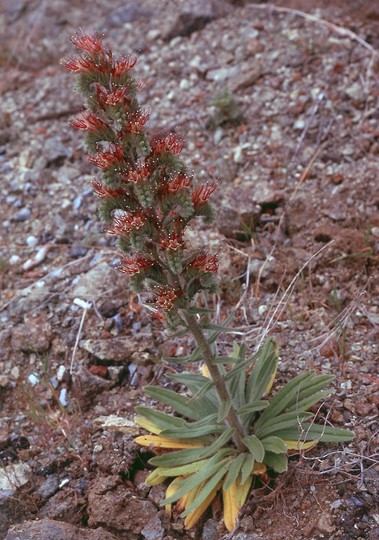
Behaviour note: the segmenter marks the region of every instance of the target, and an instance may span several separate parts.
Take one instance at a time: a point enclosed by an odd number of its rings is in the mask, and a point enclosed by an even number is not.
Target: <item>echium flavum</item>
[[[130,284],[137,292],[146,289],[155,294],[154,315],[175,329],[180,327],[192,334],[197,346],[187,358],[165,359],[183,363],[202,363],[201,373],[181,372],[170,377],[187,387],[189,395],[179,394],[166,388],[145,387],[149,396],[174,410],[179,417],[149,407],[137,406],[137,423],[151,433],[137,438],[138,443],[161,451],[148,462],[156,468],[145,481],[152,486],[171,478],[164,503],[169,512],[173,502],[181,512],[187,529],[195,525],[217,494],[222,493],[224,508],[224,523],[230,532],[236,526],[240,512],[256,477],[268,481],[267,471],[281,472],[286,471],[289,451],[305,451],[321,441],[338,442],[352,439],[354,434],[346,430],[316,424],[309,408],[330,392],[324,388],[334,378],[328,375],[301,374],[291,380],[269,400],[278,364],[278,346],[271,338],[251,357],[246,356],[246,347],[235,343],[229,356],[217,356],[216,339],[228,326],[209,323],[209,310],[197,306],[197,292],[216,290],[217,256],[205,249],[195,250],[188,245],[185,230],[192,220],[199,217],[210,223],[214,215],[209,200],[217,185],[211,182],[197,183],[179,157],[184,142],[174,133],[149,138],[145,130],[148,113],[142,110],[136,98],[138,86],[130,73],[136,62],[132,57],[115,58],[110,50],[105,50],[100,36],[80,31],[70,39],[82,55],[61,60],[63,67],[78,75],[77,88],[85,98],[87,109],[71,120],[71,126],[86,132],[85,142],[90,161],[101,170],[101,178],[93,181],[93,188],[100,200],[100,212],[108,233],[116,236],[122,257],[119,269],[130,277]]]

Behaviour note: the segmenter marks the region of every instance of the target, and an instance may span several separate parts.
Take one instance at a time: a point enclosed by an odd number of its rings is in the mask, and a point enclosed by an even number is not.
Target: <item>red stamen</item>
[[[106,228],[106,232],[113,235],[124,235],[131,232],[133,230],[137,230],[143,226],[146,221],[146,216],[141,213],[136,215],[125,214],[124,216],[119,217],[115,217],[112,224]]]
[[[99,129],[108,127],[106,123],[101,120],[101,119],[90,112],[84,112],[77,115],[70,120],[70,125],[75,128],[78,129],[92,131]]]
[[[192,195],[192,201],[195,207],[196,207],[205,203],[216,189],[217,187],[217,183],[209,184],[207,181],[207,183],[194,190],[193,194]]]
[[[71,37],[70,40],[74,45],[74,46],[83,51],[93,54],[103,54],[103,49],[102,40],[95,34],[87,34],[80,28],[78,32]]]
[[[218,270],[219,264],[217,255],[211,255],[204,254],[197,256],[190,266],[197,269],[201,269],[203,272],[207,272],[216,273]]]

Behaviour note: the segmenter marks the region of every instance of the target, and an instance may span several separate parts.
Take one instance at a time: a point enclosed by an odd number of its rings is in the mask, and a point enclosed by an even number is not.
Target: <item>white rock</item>
[[[9,260],[9,264],[11,265],[15,265],[20,262],[20,257],[17,255],[12,255]]]
[[[20,371],[18,367],[16,366],[15,366],[11,369],[10,374],[12,378],[17,380],[18,379],[20,375]]]
[[[0,468],[0,500],[4,496],[14,494],[17,489],[18,488],[26,484],[29,480],[31,472],[30,466],[26,463],[19,463],[13,464]]]
[[[37,245],[38,241],[38,240],[35,236],[31,235],[29,236],[28,236],[26,240],[26,244],[30,247],[33,248]]]

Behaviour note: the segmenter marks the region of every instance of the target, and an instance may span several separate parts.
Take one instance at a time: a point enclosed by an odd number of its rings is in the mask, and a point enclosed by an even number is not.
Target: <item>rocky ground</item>
[[[379,57],[379,9],[370,1],[281,1],[273,9],[264,4],[231,5],[226,1],[166,1],[2,0],[0,14],[1,50],[0,172],[1,176],[0,269],[0,537],[8,539],[167,540],[197,538],[205,540],[374,539],[379,537],[378,476],[379,236]],[[133,406],[144,401],[143,385],[167,382],[160,360],[162,353],[177,354],[190,350],[190,342],[170,339],[129,291],[126,279],[114,269],[119,255],[102,230],[90,184],[94,171],[84,155],[81,134],[68,127],[69,117],[81,109],[81,101],[72,89],[72,77],[58,66],[59,58],[72,52],[67,36],[80,26],[104,31],[107,43],[120,52],[139,54],[135,75],[144,82],[140,102],[151,109],[150,127],[179,130],[187,140],[185,155],[200,178],[218,178],[220,185],[214,199],[220,215],[210,230],[198,229],[196,237],[222,251],[221,292],[216,301],[220,317],[237,304],[236,324],[252,349],[266,332],[274,335],[282,346],[278,386],[305,368],[335,374],[334,393],[320,409],[319,416],[356,431],[356,440],[346,446],[321,445],[303,457],[292,459],[289,471],[264,490],[252,494],[235,533],[226,536],[216,505],[194,531],[185,531],[179,516],[170,521],[160,508],[164,487],[145,488],[149,454],[132,442],[137,430],[133,422]],[[312,21],[288,7],[304,9],[314,17]]]

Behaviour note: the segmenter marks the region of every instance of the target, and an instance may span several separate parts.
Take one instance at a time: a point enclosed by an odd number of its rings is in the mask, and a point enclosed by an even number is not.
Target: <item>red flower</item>
[[[184,246],[184,240],[181,233],[179,232],[177,233],[173,233],[168,236],[164,237],[158,242],[160,247],[174,251]]]
[[[146,216],[142,213],[136,215],[126,214],[122,216],[115,217],[112,224],[106,228],[106,232],[110,234],[119,235],[125,235],[133,230],[137,230],[145,224],[146,220]]]
[[[155,293],[157,296],[156,302],[156,306],[161,309],[168,311],[172,309],[174,305],[176,299],[181,295],[181,291],[179,290],[172,289],[161,287]]]
[[[184,143],[174,132],[161,139],[158,139],[152,142],[151,153],[154,156],[158,156],[166,152],[170,152],[177,155],[183,150]]]
[[[127,94],[127,89],[122,87],[121,87],[111,92],[107,93],[100,88],[99,87],[99,92],[102,92],[104,97],[104,103],[112,106],[116,105],[124,99]]]
[[[117,198],[125,194],[124,190],[121,188],[113,189],[109,188],[101,182],[95,180],[91,182],[94,192],[101,198],[107,197],[112,198]]]
[[[135,57],[123,57],[125,58],[118,59],[114,61],[112,66],[111,69],[111,73],[113,77],[118,77],[122,75],[133,68],[137,62],[137,58]]]
[[[139,255],[134,258],[130,258],[124,257],[121,261],[120,265],[118,267],[119,270],[129,275],[134,275],[141,272],[141,270],[151,267],[153,264],[153,262]]]
[[[143,183],[150,175],[152,171],[151,167],[150,166],[145,164],[146,165],[132,169],[126,174],[124,178],[127,182],[131,182],[135,184]]]
[[[149,117],[149,114],[146,110],[145,112],[135,113],[129,117],[125,127],[125,132],[131,132],[138,133],[142,131]]]
[[[199,206],[205,203],[216,189],[217,187],[217,183],[210,184],[207,182],[208,183],[204,184],[196,189],[194,191],[192,195],[192,201],[195,207]]]
[[[217,255],[211,255],[203,254],[196,257],[192,262],[190,266],[193,268],[200,269],[204,272],[209,272],[216,273],[218,270],[218,259]]]
[[[74,46],[83,51],[93,54],[101,54],[104,52],[103,49],[102,40],[95,34],[87,34],[80,28],[78,32],[71,37],[70,40],[74,45]]]
[[[167,192],[173,194],[182,189],[189,187],[192,179],[187,176],[184,174],[180,174],[174,178],[167,183]]]
[[[102,62],[96,62],[88,57],[84,57],[80,58],[76,57],[68,57],[60,60],[60,65],[69,71],[75,72],[76,73],[92,71],[98,71],[96,72],[106,73],[108,69],[106,63]]]
[[[118,163],[122,162],[124,157],[122,148],[116,144],[113,151],[98,152],[95,156],[92,155],[88,156],[88,160],[92,163],[98,167],[102,169],[106,169]]]
[[[99,117],[95,116],[92,112],[83,112],[73,117],[70,121],[70,125],[75,128],[78,129],[92,131],[99,129],[108,127],[106,123],[102,121]]]

